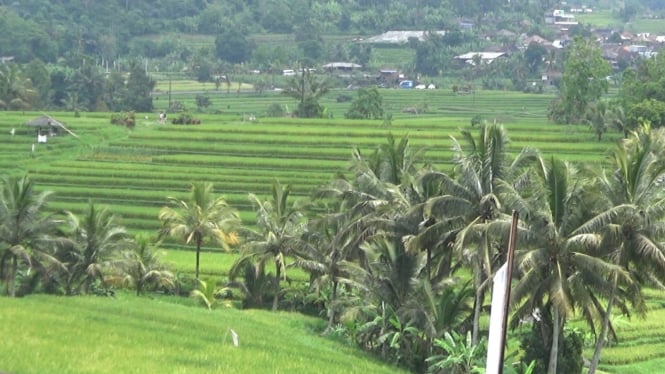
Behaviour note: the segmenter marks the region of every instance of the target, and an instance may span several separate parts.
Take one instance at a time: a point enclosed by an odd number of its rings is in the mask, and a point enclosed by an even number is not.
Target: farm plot
[[[252,224],[255,218],[247,193],[268,196],[273,180],[292,185],[294,198],[305,198],[336,175],[348,173],[353,149],[357,147],[365,156],[373,153],[377,146],[385,143],[389,132],[397,139],[408,134],[412,148],[426,148],[424,161],[442,170],[450,170],[452,137],[460,138],[460,129],[476,130],[470,126],[470,118],[482,109],[482,116],[489,122],[496,121],[505,125],[512,141],[510,150],[515,155],[525,146],[572,161],[600,160],[619,134],[608,134],[602,142],[597,142],[591,130],[585,127],[558,126],[546,123],[544,113],[551,96],[479,91],[476,95],[454,95],[451,90],[381,90],[387,105],[399,106],[427,102],[430,112],[422,115],[396,115],[388,128],[379,121],[362,121],[337,118],[306,120],[290,118],[260,118],[255,122],[244,121],[242,116],[230,114],[197,114],[204,124],[196,126],[158,125],[153,113],[137,114],[137,125],[133,131],[109,124],[109,115],[104,113],[84,113],[80,118],[68,113],[57,113],[80,138],[63,137],[52,140],[34,156],[15,157],[29,148],[34,139],[28,135],[9,137],[9,129],[37,114],[12,114],[0,122],[0,133],[7,133],[9,141],[0,154],[0,165],[15,163],[14,172],[28,170],[40,189],[56,191],[55,200],[51,205],[52,210],[66,209],[81,213],[90,200],[109,206],[131,230],[154,231],[158,228],[157,214],[169,195],[184,199],[192,181],[214,182],[216,192],[224,197],[239,211],[244,222]],[[280,95],[241,95],[228,95],[248,109],[267,107],[272,100],[292,100]],[[9,169],[3,169],[3,175],[9,174]]]
[[[629,319],[622,317],[617,317],[613,322],[619,338],[619,344],[606,347],[603,351],[600,368],[608,373],[642,373],[661,372],[663,363],[665,363],[665,334],[662,329],[665,318],[665,293],[661,290],[645,289],[649,311],[645,320],[635,316]],[[591,349],[584,353],[590,357]]]
[[[507,117],[517,118],[542,119],[546,117],[547,106],[554,96],[545,94],[527,94],[512,92],[478,90],[474,93],[464,94],[455,94],[449,86],[433,90],[397,89],[380,89],[384,105],[384,111],[391,114],[394,119],[451,116],[464,117],[467,124],[474,115],[480,114],[490,120],[496,118],[503,123]],[[292,112],[297,106],[298,101],[273,90],[258,94],[249,90],[207,90],[172,92],[172,100],[179,102],[191,111],[196,108],[196,95],[206,95],[211,103],[205,112],[239,116],[246,119],[252,114],[263,120],[270,105],[278,105],[286,113]],[[350,105],[350,101],[339,101],[338,98],[345,96],[355,98],[358,91],[354,89],[332,89],[319,103],[326,108],[329,115],[336,119],[342,119]],[[168,106],[168,93],[160,90],[156,95],[155,107],[165,110]]]

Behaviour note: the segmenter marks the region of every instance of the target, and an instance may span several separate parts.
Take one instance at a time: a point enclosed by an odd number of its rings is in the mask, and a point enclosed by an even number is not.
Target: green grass
[[[169,85],[172,92],[189,91],[199,92],[200,91],[211,91],[216,89],[215,83],[207,82],[203,83],[193,80],[178,80],[170,82],[163,80],[159,80],[154,90],[156,94],[161,94],[168,93],[169,89]],[[252,90],[253,86],[246,83],[240,83],[240,90]],[[234,92],[238,89],[239,82],[235,82],[231,81],[231,91]],[[226,83],[223,83],[219,89],[225,92],[226,90]]]
[[[619,27],[624,23],[620,19],[616,18],[613,13],[609,10],[599,10],[595,9],[592,13],[575,14],[575,18],[581,23],[597,28],[606,28]]]
[[[173,298],[138,298],[121,292],[116,298],[90,297],[56,297],[39,295],[15,299],[4,298],[0,303],[0,332],[3,342],[0,346],[0,371],[25,374],[38,373],[225,373],[398,373],[398,369],[381,363],[345,343],[317,336],[326,323],[322,320],[289,313],[274,313],[256,310],[239,310],[224,306],[214,311],[171,303]],[[239,347],[233,347],[230,328],[239,335]],[[192,304],[186,298],[178,303]]]
[[[665,34],[665,22],[661,19],[651,19],[639,18],[632,21],[626,24],[627,30],[633,32],[648,32],[654,34]]]

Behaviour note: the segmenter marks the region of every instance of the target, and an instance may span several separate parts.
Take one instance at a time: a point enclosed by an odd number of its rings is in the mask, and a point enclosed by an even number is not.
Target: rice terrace
[[[423,92],[387,90],[383,93],[388,107],[407,102],[428,102],[429,112],[422,115],[395,114],[389,126],[378,120],[264,118],[262,108],[284,100],[280,95],[224,94],[214,100],[234,109],[218,114],[197,114],[202,124],[194,126],[160,124],[155,113],[136,113],[136,125],[133,129],[111,125],[108,113],[49,113],[79,137],[57,136],[31,150],[35,131],[22,125],[42,112],[7,112],[1,118],[0,131],[3,135],[0,163],[5,177],[27,172],[39,191],[54,191],[48,210],[84,213],[90,201],[106,206],[130,232],[155,235],[161,226],[157,217],[168,196],[185,199],[193,181],[212,182],[216,191],[238,210],[244,225],[253,226],[257,218],[247,193],[267,197],[274,181],[292,186],[292,198],[304,200],[339,174],[349,176],[353,148],[370,155],[391,134],[396,138],[408,137],[410,147],[425,149],[423,161],[440,170],[451,170],[453,161],[452,137],[460,138],[460,130],[479,131],[469,123],[471,114],[481,112],[484,118],[504,125],[510,137],[509,153],[514,157],[527,146],[572,162],[603,163],[608,151],[623,135],[611,132],[599,143],[591,129],[581,126],[556,125],[546,122],[544,112],[550,96],[478,91],[475,97],[459,96],[443,90]],[[187,299],[172,300],[167,296],[138,299],[120,290],[114,298],[53,299],[42,296],[3,300],[0,304],[4,348],[0,348],[3,368],[11,372],[154,372],[167,363],[174,372],[254,372],[273,367],[275,372],[395,372],[396,368],[388,368],[356,352],[344,340],[316,337],[326,325],[322,320],[281,313],[237,311],[233,297],[210,314]],[[605,349],[601,368],[607,372],[633,373],[654,371],[661,365],[665,343],[660,322],[665,316],[662,291],[647,292],[648,319],[617,320],[615,326],[621,343]],[[222,251],[208,243],[201,256],[201,277],[223,283],[238,255]],[[163,259],[173,273],[193,274],[193,253],[189,247],[168,240]],[[289,293],[299,294],[309,279],[306,273],[293,268]],[[74,364],[57,358],[74,355],[95,357],[94,363]],[[241,337],[239,348],[233,349],[230,328]],[[307,359],[293,355],[307,349],[309,359],[321,368],[313,369]],[[41,333],[43,325],[59,326],[46,336]],[[107,352],[102,346],[123,346],[122,350]],[[330,102],[335,111],[344,111],[343,106]],[[507,347],[515,353],[516,340]],[[249,122],[248,113],[257,117]]]
[[[658,0],[574,2],[474,0],[202,0],[0,1],[0,374],[63,373],[271,373],[558,374],[659,373],[665,364],[665,61],[659,54],[665,44],[665,2]]]

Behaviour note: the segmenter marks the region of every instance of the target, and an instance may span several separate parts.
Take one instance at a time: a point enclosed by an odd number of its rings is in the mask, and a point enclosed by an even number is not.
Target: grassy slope
[[[120,294],[117,298],[84,297],[64,298],[48,296],[34,296],[17,299],[0,298],[0,358],[0,371],[25,374],[32,373],[218,373],[394,373],[400,371],[381,363],[344,343],[318,336],[325,322],[295,314],[225,308],[211,311],[163,301]],[[229,328],[237,332],[240,344],[238,348],[233,347]]]

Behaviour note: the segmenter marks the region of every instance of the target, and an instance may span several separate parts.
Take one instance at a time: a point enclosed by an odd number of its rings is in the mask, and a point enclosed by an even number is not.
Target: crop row
[[[297,182],[313,181],[327,181],[332,175],[328,172],[309,171],[300,173],[284,168],[269,170],[263,170],[258,174],[256,169],[220,167],[194,167],[163,164],[102,162],[84,159],[75,161],[60,161],[47,168],[33,168],[31,173],[46,175],[51,175],[67,177],[76,177],[122,178],[139,180],[146,182],[153,180],[162,180],[180,181],[188,185],[193,181],[202,178],[213,182],[218,180],[223,181],[229,179],[264,181],[271,183],[273,180],[287,177]]]
[[[377,145],[377,139],[385,139],[385,134],[378,134],[374,135],[362,134],[352,136],[326,134],[316,135],[304,134],[296,135],[292,134],[284,135],[273,134],[268,129],[259,134],[228,134],[223,137],[211,137],[204,134],[195,134],[184,136],[177,134],[144,134],[131,136],[130,139],[113,145],[123,144],[130,147],[149,149],[154,148],[156,153],[166,150],[174,151],[181,150],[195,150],[208,153],[234,151],[242,151],[242,147],[252,148],[252,151],[271,150],[292,152],[296,150],[288,147],[297,147],[304,152],[316,149],[318,153],[324,151],[335,154],[342,154],[355,147],[359,147],[363,150],[370,150]],[[574,147],[579,149],[582,143],[582,150],[596,150],[605,151],[609,148],[606,143],[596,142],[589,142],[589,134],[571,135],[570,141],[562,141],[560,133],[538,134],[532,134],[525,132],[512,132],[510,136],[512,147],[530,146],[535,147],[541,146],[550,147]],[[409,139],[413,146],[430,146],[434,143],[439,143],[440,147],[449,148],[453,145],[449,136],[460,137],[452,132],[417,132],[408,134]],[[394,133],[395,137],[400,137],[406,134]],[[281,147],[274,147],[277,143]]]
[[[652,342],[634,346],[630,346],[620,345],[608,347],[603,350],[603,364],[608,365],[624,365],[632,363],[656,359],[665,357],[665,341],[661,341],[657,342]]]
[[[391,131],[398,138],[408,133],[410,139],[417,144],[420,140],[428,141],[434,138],[446,139],[451,135],[459,138],[460,128],[469,128],[468,121],[447,121],[443,123],[409,122],[391,126],[390,130],[376,125],[370,126],[346,126],[342,120],[338,125],[331,122],[319,123],[315,122],[297,126],[281,119],[260,125],[240,126],[229,124],[221,125],[199,126],[195,129],[172,126],[158,128],[156,131],[130,134],[131,138],[144,140],[163,139],[211,142],[226,141],[261,143],[278,139],[286,144],[291,143],[323,144],[336,146],[372,144],[372,139],[383,138]],[[565,130],[570,130],[571,137],[565,140],[561,136],[564,128],[543,124],[506,124],[511,139],[523,141],[546,142],[587,142],[595,137],[584,127],[566,127]]]
[[[152,140],[144,143],[146,147],[165,147],[163,148],[146,148],[146,152],[152,150],[154,154],[161,156],[168,154],[188,154],[228,156],[263,157],[285,159],[327,160],[348,161],[351,157],[351,148],[319,147],[289,147],[285,145],[279,148],[268,147],[264,145],[250,144],[224,144],[217,147],[202,143],[198,144],[173,141],[160,142]],[[427,160],[446,163],[450,161],[453,155],[451,147],[426,147]],[[362,153],[367,154],[371,153],[373,149],[361,149]],[[125,144],[137,145],[133,139]]]
[[[155,195],[151,192],[168,191],[169,196],[179,197],[188,193],[189,185],[183,182],[170,184],[170,180],[139,180],[135,181],[125,180],[110,180],[78,178],[64,179],[53,176],[37,174],[41,185],[48,185],[51,190],[61,190],[61,196],[99,196],[98,189],[106,191],[123,190],[131,191],[131,195],[140,201],[152,201]],[[266,196],[270,190],[270,183],[253,183],[238,181],[231,179],[227,181],[218,181],[215,185],[215,190],[220,194],[235,194],[247,191],[262,191]],[[310,183],[297,185],[292,183],[292,190],[294,195],[306,195],[310,193],[319,185]],[[143,193],[149,193],[149,196],[141,196]],[[77,187],[84,191],[76,191]],[[108,198],[112,196],[102,196]]]
[[[145,141],[135,139],[131,139],[122,143],[132,146],[143,146],[146,151],[153,150],[152,154],[160,155],[171,153],[188,153],[203,154],[263,156],[274,157],[278,156],[282,158],[289,157],[298,158],[321,159],[331,159],[336,160],[349,158],[351,154],[351,148],[329,147],[320,147],[312,146],[302,147],[295,145],[276,148],[273,143],[267,141],[263,144],[251,143],[220,143],[200,141],[186,142],[175,140],[166,140],[152,139]],[[111,143],[112,146],[116,146],[120,143]]]
[[[153,162],[160,163],[187,165],[201,165],[220,166],[233,165],[251,168],[256,168],[256,170],[280,168],[287,168],[293,170],[311,170],[322,171],[326,170],[333,173],[341,169],[345,166],[345,162],[336,160],[287,159],[274,158],[252,157],[224,156],[208,155],[175,154],[177,155],[166,155],[153,157]]]

